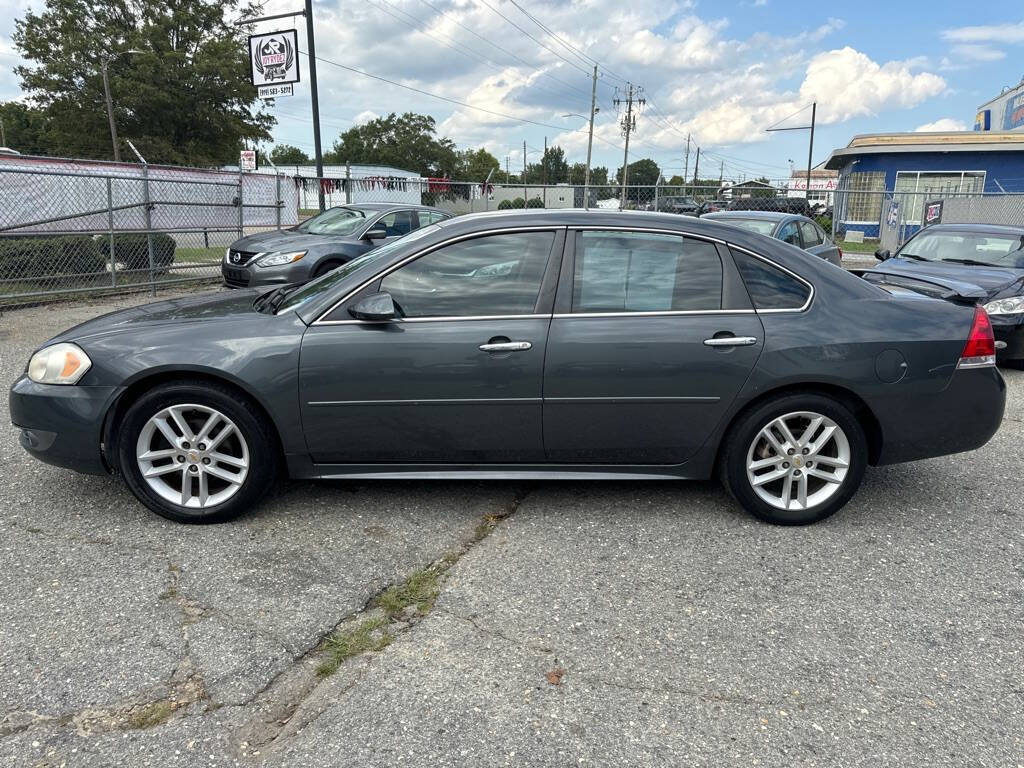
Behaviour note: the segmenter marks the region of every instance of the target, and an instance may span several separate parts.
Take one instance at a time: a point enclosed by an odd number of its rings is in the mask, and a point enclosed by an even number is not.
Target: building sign
[[[244,172],[257,170],[257,154],[255,150],[241,150],[240,155],[240,170]]]
[[[979,110],[976,116],[974,127],[974,131],[987,131],[991,130],[991,110],[989,109]]]
[[[810,188],[813,192],[815,190],[834,191],[837,187],[838,183],[838,177],[818,178],[812,176],[810,183]],[[805,175],[801,177],[792,177],[788,183],[788,188],[798,190],[807,190],[807,180]]]
[[[250,36],[248,40],[252,82],[254,86],[281,85],[294,83],[300,80],[298,64],[297,33],[294,29]]]
[[[258,97],[262,99],[269,99],[294,95],[294,87],[291,83],[280,85],[266,85],[258,87]]]
[[[941,222],[943,203],[941,199],[937,201],[929,202],[925,203],[923,221],[923,225],[926,226]]]
[[[1006,103],[1004,115],[1003,130],[1014,130],[1024,126],[1024,92],[1009,99]]]

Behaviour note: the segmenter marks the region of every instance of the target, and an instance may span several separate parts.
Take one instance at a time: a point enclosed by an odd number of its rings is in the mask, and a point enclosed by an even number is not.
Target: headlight
[[[266,267],[279,266],[292,263],[298,261],[306,255],[307,251],[300,251],[296,252],[284,252],[267,254],[257,259],[255,265],[261,267]]]
[[[229,246],[225,251],[224,258],[225,263],[230,261],[230,252],[231,250]]]
[[[990,315],[1000,315],[1019,314],[1024,313],[1024,296],[1018,296],[994,300],[985,305],[984,308]]]
[[[73,343],[58,343],[40,350],[33,355],[29,363],[28,370],[29,379],[37,383],[70,385],[78,382],[91,366],[91,361],[84,351]]]

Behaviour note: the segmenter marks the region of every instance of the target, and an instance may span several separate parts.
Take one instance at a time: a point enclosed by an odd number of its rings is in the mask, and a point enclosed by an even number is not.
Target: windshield
[[[1012,235],[1000,235],[964,232],[925,232],[913,238],[898,252],[897,256],[933,261],[965,261],[988,265],[1015,268],[1024,268],[1024,236]]]
[[[387,256],[412,242],[430,234],[440,231],[440,227],[436,225],[429,225],[390,242],[346,263],[317,279],[305,284],[288,295],[278,310],[279,313],[297,308],[310,300],[320,296],[353,273]]]
[[[306,234],[323,235],[348,235],[355,234],[365,223],[367,218],[373,211],[349,207],[340,207],[327,210],[303,222],[296,227],[295,231]]]
[[[721,217],[719,220],[759,234],[770,236],[776,225],[776,221],[749,218],[727,217]]]

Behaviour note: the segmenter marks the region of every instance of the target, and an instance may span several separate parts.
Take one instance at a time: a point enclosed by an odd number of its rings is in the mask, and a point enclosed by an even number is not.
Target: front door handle
[[[525,351],[532,348],[532,343],[528,341],[509,341],[505,342],[487,343],[479,345],[479,350],[487,352],[502,352]]]
[[[756,344],[758,340],[756,337],[744,336],[727,336],[725,337],[719,337],[704,339],[703,344],[707,346],[714,347],[747,346]]]

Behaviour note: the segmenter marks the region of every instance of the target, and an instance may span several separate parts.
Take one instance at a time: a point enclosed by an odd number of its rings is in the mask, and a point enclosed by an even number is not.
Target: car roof
[[[1019,236],[1024,236],[1024,227],[1018,226],[987,224],[960,224],[950,223],[944,224],[940,223],[924,227],[920,232],[938,232],[988,234]]]
[[[780,221],[786,219],[806,219],[806,217],[794,213],[778,211],[746,210],[731,210],[729,211],[722,211],[706,214],[703,218],[711,218],[726,219],[731,218],[754,219],[761,219],[773,221]]]
[[[357,208],[367,210],[385,211],[398,209],[403,210],[409,210],[409,209],[434,211],[448,214],[441,209],[414,203],[384,202],[353,202],[338,206],[333,206],[336,208]]]

